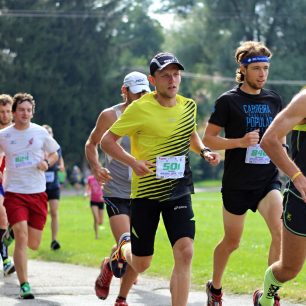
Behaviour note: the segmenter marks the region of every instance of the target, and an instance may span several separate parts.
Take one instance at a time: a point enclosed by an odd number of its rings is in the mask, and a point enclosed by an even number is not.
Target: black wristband
[[[201,149],[200,154],[201,157],[205,159],[204,153],[205,154],[207,152],[211,152],[211,150],[207,147],[203,148],[205,149]]]
[[[47,163],[49,169],[50,165],[50,164],[48,160],[46,159],[43,160]]]
[[[287,153],[289,153],[289,145],[287,144],[282,144],[282,147],[286,148]]]

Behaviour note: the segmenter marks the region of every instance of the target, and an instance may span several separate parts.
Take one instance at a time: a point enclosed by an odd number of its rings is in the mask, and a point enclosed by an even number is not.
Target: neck
[[[25,124],[19,123],[14,123],[14,128],[16,128],[18,130],[24,130],[28,128],[29,128],[30,124],[30,122]]]
[[[172,107],[176,105],[176,103],[177,105],[176,96],[172,97],[167,97],[162,95],[158,93],[156,93],[154,97],[155,97],[155,98],[161,106],[168,107]]]
[[[260,94],[261,90],[261,88],[257,89],[258,88],[254,88],[250,86],[246,83],[243,83],[240,87],[241,90],[246,93],[252,95],[256,95]]]
[[[11,125],[11,123],[7,124],[3,125],[5,124],[0,124],[0,129],[3,129]]]

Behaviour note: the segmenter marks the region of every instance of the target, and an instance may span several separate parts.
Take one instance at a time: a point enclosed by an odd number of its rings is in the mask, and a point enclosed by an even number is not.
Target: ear
[[[240,65],[240,70],[241,74],[245,75],[246,70],[246,66],[242,65]]]
[[[155,83],[155,77],[151,75],[148,75],[148,79],[150,83],[154,88],[155,86],[156,81]]]
[[[128,91],[126,87],[122,85],[121,90],[121,91],[123,95],[127,95]]]

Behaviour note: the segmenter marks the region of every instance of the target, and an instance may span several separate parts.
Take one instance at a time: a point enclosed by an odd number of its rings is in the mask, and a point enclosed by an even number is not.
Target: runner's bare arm
[[[201,157],[202,157],[212,165],[216,165],[219,164],[220,160],[220,155],[219,153],[211,152],[209,148],[205,147],[198,134],[195,130],[191,135],[190,144],[190,149],[196,153],[197,154],[201,155]]]
[[[111,156],[115,159],[131,167],[137,176],[142,176],[153,172],[149,168],[149,166],[154,166],[154,164],[148,161],[137,160],[130,154],[121,147],[117,142],[117,141],[120,137],[116,135],[108,130],[103,136],[101,140],[101,147],[103,151]]]
[[[306,116],[306,89],[293,98],[287,107],[280,113],[277,116],[267,130],[261,141],[261,146],[276,166],[285,173],[289,177],[293,179],[295,187],[299,190],[305,202],[306,202],[306,177],[302,174],[298,174],[300,170],[298,167],[286,153],[282,145],[287,134],[292,130],[294,126],[302,122]]]
[[[101,165],[99,159],[98,146],[102,137],[105,132],[113,123],[116,119],[115,115],[111,109],[106,109],[100,113],[95,126],[86,142],[85,147],[85,154],[93,174],[96,178],[99,183],[102,184],[107,180],[111,179],[111,177],[108,170]]]
[[[247,133],[241,138],[229,138],[221,137],[220,134],[223,128],[214,124],[208,123],[205,131],[203,139],[203,143],[209,147],[214,150],[222,150],[238,148],[247,148],[248,146],[257,144],[259,141],[259,130],[255,130],[251,132]]]
[[[54,153],[49,153],[47,158],[45,159],[44,159],[38,163],[37,168],[40,170],[45,171],[51,166],[55,164],[59,157],[57,152],[52,152]]]

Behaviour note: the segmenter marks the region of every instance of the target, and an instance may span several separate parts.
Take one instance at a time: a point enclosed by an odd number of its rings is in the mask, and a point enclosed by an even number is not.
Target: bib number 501
[[[168,162],[163,164],[163,170],[166,171],[172,170],[170,171],[180,170],[180,163],[174,163],[176,162],[170,163]]]

